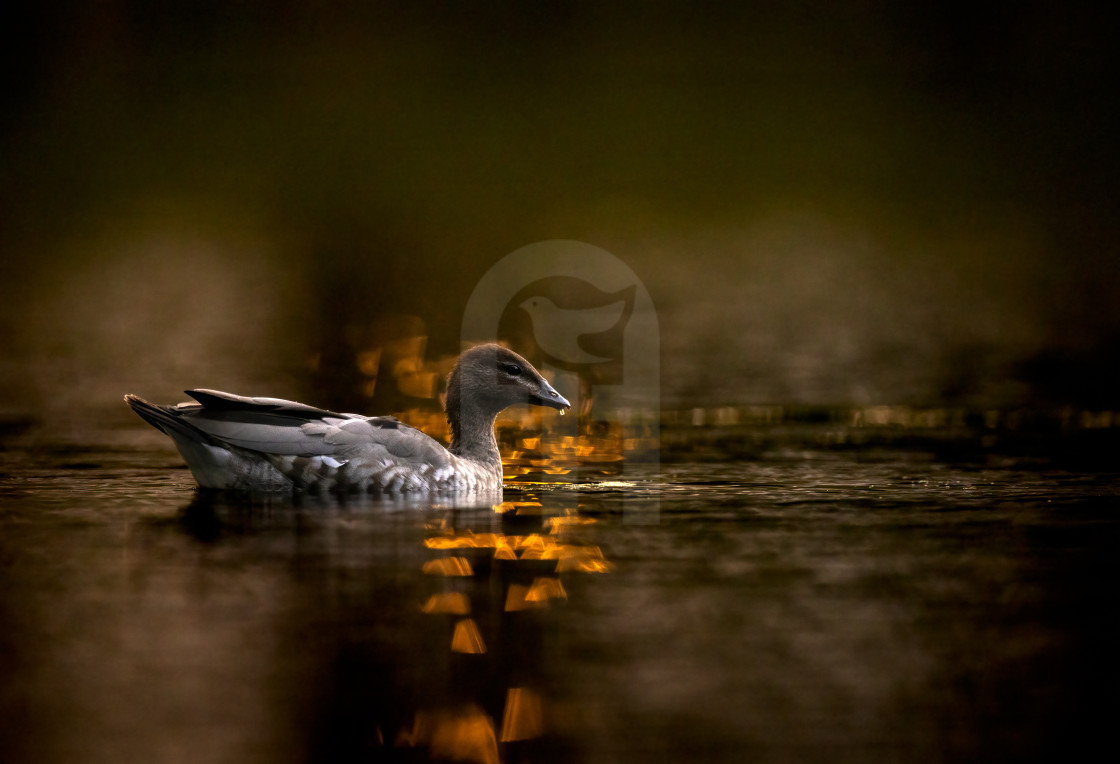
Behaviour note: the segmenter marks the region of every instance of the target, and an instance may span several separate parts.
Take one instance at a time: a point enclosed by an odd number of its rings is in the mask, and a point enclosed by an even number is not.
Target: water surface
[[[147,447],[4,449],[0,495],[0,748],[6,761],[547,761],[1030,761],[1074,758],[1105,743],[1116,672],[1117,485],[1114,473],[952,464],[898,453],[663,465],[610,480],[513,485],[496,512],[488,503],[241,499],[201,495],[175,453]]]

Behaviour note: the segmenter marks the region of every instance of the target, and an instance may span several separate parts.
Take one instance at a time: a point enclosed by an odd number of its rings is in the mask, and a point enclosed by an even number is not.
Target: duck
[[[247,397],[209,389],[185,390],[194,401],[172,405],[153,404],[132,393],[123,399],[141,418],[171,438],[201,488],[257,492],[285,491],[388,494],[450,492],[494,493],[502,491],[502,464],[494,429],[497,414],[516,404],[527,404],[567,411],[571,405],[524,357],[499,344],[483,344],[462,352],[448,377],[445,411],[452,435],[448,447],[394,417],[339,413],[280,398]]]

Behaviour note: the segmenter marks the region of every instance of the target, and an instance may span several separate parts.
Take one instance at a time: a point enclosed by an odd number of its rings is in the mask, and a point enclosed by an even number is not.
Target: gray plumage
[[[497,414],[512,404],[527,403],[566,410],[570,405],[524,358],[505,348],[491,344],[470,349],[461,355],[448,379],[447,412],[453,439],[448,449],[422,432],[391,417],[371,417],[329,411],[282,399],[245,397],[203,388],[186,392],[197,401],[168,406],[150,403],[132,394],[124,400],[145,420],[172,438],[199,484],[205,488],[265,491],[296,490],[390,493],[417,491],[485,492],[501,490],[502,466],[493,427]]]

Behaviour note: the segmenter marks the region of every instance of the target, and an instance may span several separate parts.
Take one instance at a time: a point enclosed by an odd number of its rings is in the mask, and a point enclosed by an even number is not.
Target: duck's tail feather
[[[206,433],[193,425],[182,416],[178,406],[167,406],[154,404],[133,394],[126,394],[123,399],[138,415],[151,425],[177,441],[181,436],[188,440],[208,445],[221,445]],[[186,404],[191,408],[202,408],[195,404]]]
[[[153,404],[135,395],[129,394],[124,397],[125,402],[144,420],[171,438],[200,486],[206,488],[269,491],[290,489],[292,483],[274,468],[263,455],[223,442],[193,424],[188,416],[202,410],[202,405],[190,403],[168,406]]]

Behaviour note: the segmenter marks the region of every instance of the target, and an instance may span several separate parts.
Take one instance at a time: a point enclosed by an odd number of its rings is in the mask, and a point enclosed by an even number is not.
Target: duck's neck
[[[458,396],[449,396],[447,402],[447,415],[451,430],[450,452],[458,456],[492,468],[501,469],[501,458],[494,432],[494,426],[497,413],[485,410],[475,403],[458,401]]]

